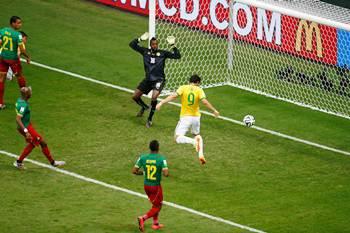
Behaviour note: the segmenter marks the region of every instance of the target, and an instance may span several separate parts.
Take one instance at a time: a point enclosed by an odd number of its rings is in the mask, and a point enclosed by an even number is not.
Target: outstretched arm
[[[30,63],[30,57],[27,52],[24,44],[22,43],[19,45],[20,55],[23,55],[25,57],[28,64]]]
[[[217,117],[219,116],[219,113],[207,99],[202,99],[202,103],[209,109],[212,111],[216,118]]]
[[[143,55],[145,51],[146,50],[148,50],[144,47],[141,47],[139,44],[139,39],[136,39],[132,40],[129,44],[129,46],[134,50],[138,52]]]
[[[139,43],[141,41],[145,41],[149,38],[149,34],[148,32],[144,32],[146,33],[142,34],[139,38],[132,40],[129,44],[130,47],[141,54],[142,56],[147,50],[147,48],[139,46],[138,42]]]
[[[166,58],[175,59],[180,59],[181,57],[180,51],[175,47],[173,47],[173,52],[167,51],[165,53]]]
[[[159,103],[157,104],[156,109],[159,111],[162,105],[171,101],[175,100],[177,97],[178,96],[177,93],[173,93],[173,94],[168,96],[168,97],[164,99]]]
[[[166,40],[167,40],[168,44],[172,47],[173,51],[174,52],[167,51],[165,52],[165,56],[166,58],[175,59],[180,59],[181,57],[181,55],[179,51],[176,47],[175,44],[176,38],[173,36],[168,36]]]

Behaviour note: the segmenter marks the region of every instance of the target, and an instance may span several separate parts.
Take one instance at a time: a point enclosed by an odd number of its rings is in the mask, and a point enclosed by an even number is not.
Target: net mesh
[[[210,87],[224,85],[230,85],[250,91],[311,108],[349,118],[350,114],[350,32],[276,12],[260,9],[253,6],[233,1],[219,0],[198,0],[184,1],[158,0],[156,10],[156,35],[164,45],[166,36],[172,35],[177,38],[177,46],[182,54],[181,61],[168,61],[166,68],[167,80],[166,91],[173,91],[180,85],[187,83],[189,76],[195,73],[199,74],[203,79],[203,87]],[[348,10],[318,1],[282,1],[264,0],[264,2],[316,15],[321,15],[337,22],[347,23],[350,19],[345,15],[349,15]]]
[[[181,60],[168,60],[165,70],[167,78],[166,88],[162,94],[176,90],[177,87],[188,82],[189,78],[192,74],[198,74],[203,78],[202,85],[205,88],[227,84],[228,84],[228,76],[226,52],[228,44],[227,39],[219,30],[215,30],[209,33],[195,25],[189,25],[187,20],[178,17],[175,19],[165,16],[157,4],[156,17],[156,33],[158,41],[166,47],[166,37],[172,35],[176,37],[176,46],[180,51],[182,56]],[[201,5],[199,11],[202,13],[209,11],[209,4]],[[168,6],[174,6],[179,8],[179,1],[174,2],[175,1],[168,1]],[[209,19],[203,19],[203,23],[206,23]]]
[[[268,3],[272,5],[279,6],[308,14],[331,20],[336,22],[340,22],[346,24],[350,24],[350,9],[344,8],[324,2],[317,0],[261,0],[257,0]]]

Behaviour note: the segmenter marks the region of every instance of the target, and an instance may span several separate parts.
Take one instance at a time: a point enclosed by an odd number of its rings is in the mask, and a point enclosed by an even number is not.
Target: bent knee
[[[48,146],[46,142],[43,140],[40,142],[41,147],[47,147]]]

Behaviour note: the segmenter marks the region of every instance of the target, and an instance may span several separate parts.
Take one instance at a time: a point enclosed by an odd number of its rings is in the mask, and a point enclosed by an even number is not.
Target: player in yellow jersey
[[[203,140],[200,134],[200,116],[201,116],[199,103],[202,102],[207,108],[211,110],[216,117],[218,117],[219,113],[206,98],[206,96],[202,88],[200,87],[201,79],[198,75],[191,75],[188,85],[184,85],[179,87],[176,92],[166,98],[159,103],[155,108],[159,111],[162,105],[175,99],[179,96],[181,97],[181,108],[180,119],[175,130],[175,142],[181,144],[186,143],[194,145],[198,154],[201,164],[205,164],[206,162],[203,151]],[[193,138],[185,136],[191,128],[191,132],[195,137]]]

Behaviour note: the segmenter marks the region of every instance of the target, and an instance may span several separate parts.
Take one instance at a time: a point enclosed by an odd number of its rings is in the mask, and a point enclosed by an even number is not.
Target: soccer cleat
[[[138,218],[139,230],[142,232],[144,232],[144,221],[143,217],[138,217],[137,220]]]
[[[204,157],[205,156],[201,156],[200,155],[199,160],[201,164],[202,165],[206,164],[206,161]]]
[[[153,124],[152,121],[148,120],[147,119],[146,126],[148,128],[150,128],[152,125]]]
[[[7,80],[12,81],[15,76],[13,73],[13,72],[8,71],[6,77]]]
[[[22,162],[18,162],[16,160],[13,164],[16,168],[21,169],[19,170],[25,169],[25,168]]]
[[[6,105],[4,104],[0,104],[0,110],[2,110],[6,108]]]
[[[153,224],[152,227],[153,230],[157,230],[162,228],[165,226],[162,224]]]
[[[139,112],[138,112],[136,116],[138,117],[142,117],[145,111],[146,111],[150,108],[148,107],[146,108],[142,107]]]
[[[200,135],[196,135],[198,136],[195,136],[195,146],[196,152],[199,152],[201,149],[202,141],[202,137]]]
[[[55,167],[60,167],[65,165],[65,161],[54,161],[54,163],[52,165]]]
[[[6,78],[6,80],[11,81],[13,80],[13,76],[11,75],[7,75]]]

